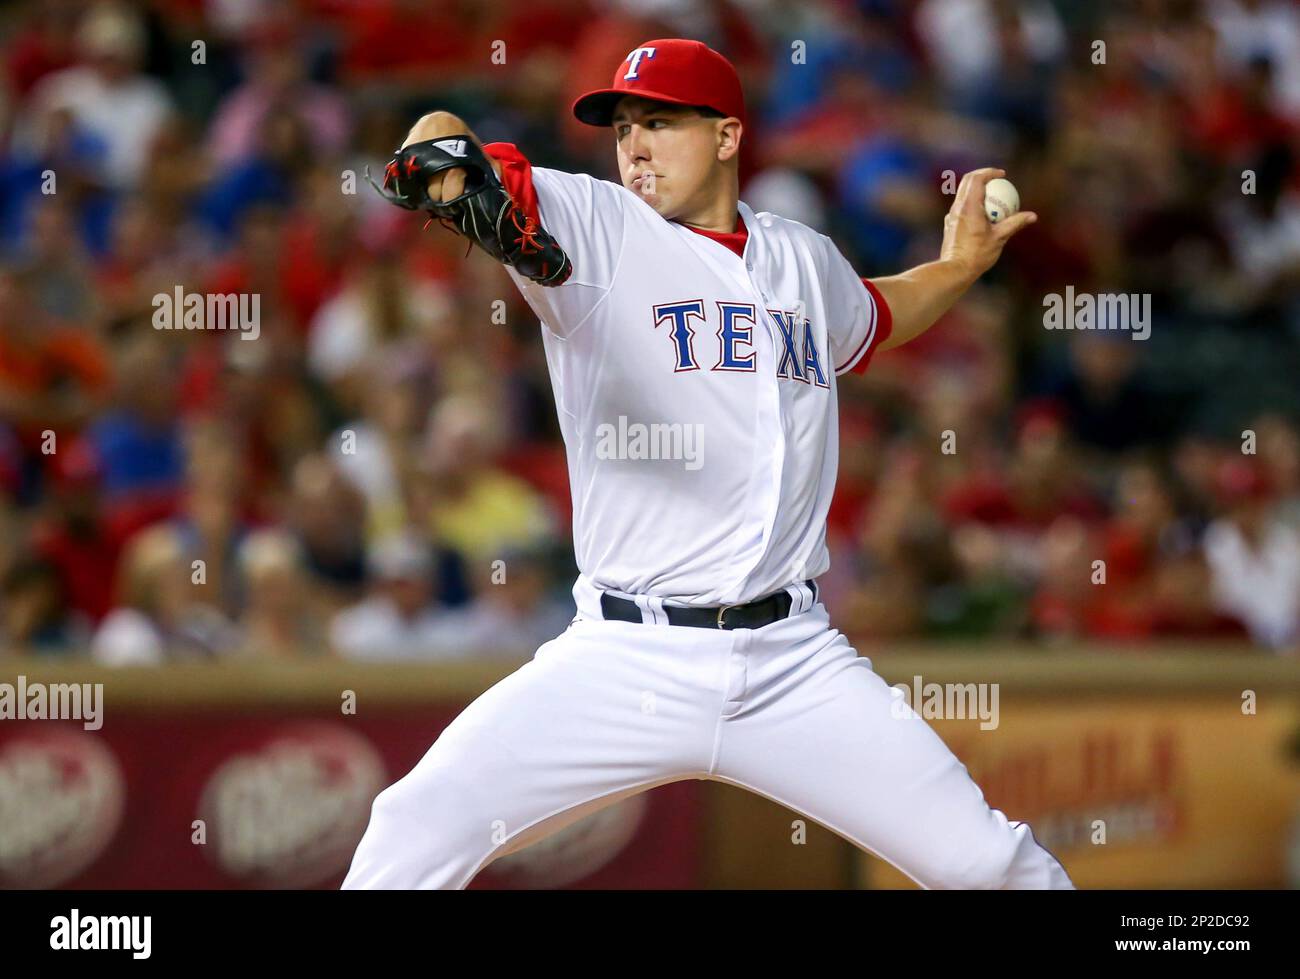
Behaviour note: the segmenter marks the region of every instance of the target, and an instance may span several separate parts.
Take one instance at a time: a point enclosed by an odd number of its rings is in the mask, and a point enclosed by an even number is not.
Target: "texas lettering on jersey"
[[[561,287],[545,288],[507,270],[543,326],[542,337],[569,465],[579,585],[704,605],[745,603],[828,570],[825,529],[838,463],[837,376],[862,370],[891,331],[889,309],[873,285],[859,277],[829,238],[804,225],[739,203],[734,233],[705,232],[665,219],[635,193],[610,181],[532,166],[514,146],[497,142],[484,149],[502,163],[502,179],[515,201],[553,235],[573,260],[573,276]],[[601,451],[601,433],[637,429],[699,433],[702,466],[666,465],[660,455]]]
[[[766,309],[766,313],[777,327],[781,344],[781,352],[776,374],[779,378],[796,380],[829,389],[811,323],[796,310]],[[756,365],[752,335],[757,316],[754,304],[735,301],[717,301],[717,360],[708,370],[719,371],[755,371]],[[662,304],[653,308],[654,323],[667,327],[673,348],[674,372],[700,370],[702,365],[696,356],[696,330],[692,325],[693,319],[709,325],[704,301],[699,299]]]

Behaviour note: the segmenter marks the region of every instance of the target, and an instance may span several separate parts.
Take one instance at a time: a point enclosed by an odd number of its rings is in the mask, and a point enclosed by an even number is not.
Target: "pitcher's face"
[[[720,148],[724,141],[719,133],[723,119],[704,116],[696,109],[627,95],[619,103],[612,118],[621,180],[624,186],[642,198],[662,216],[669,220],[698,211],[723,184],[723,160],[729,153]]]

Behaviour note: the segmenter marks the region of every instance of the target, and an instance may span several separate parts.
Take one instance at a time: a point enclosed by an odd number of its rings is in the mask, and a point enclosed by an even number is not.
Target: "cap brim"
[[[607,127],[611,125],[614,112],[619,101],[627,95],[654,101],[660,101],[676,105],[691,105],[695,104],[662,93],[647,91],[632,91],[612,89],[605,89],[590,92],[577,99],[573,105],[573,114],[579,121],[592,126]]]

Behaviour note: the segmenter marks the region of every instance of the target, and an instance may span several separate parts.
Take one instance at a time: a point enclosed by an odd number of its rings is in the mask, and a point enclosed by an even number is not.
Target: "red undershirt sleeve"
[[[501,181],[517,206],[536,222],[540,224],[537,196],[533,183],[531,163],[513,143],[496,142],[483,145],[484,153],[502,165]]]
[[[874,351],[889,338],[892,332],[892,313],[884,296],[870,280],[862,277],[861,281],[874,300],[877,313],[877,322],[876,329],[860,358],[850,369],[853,373],[865,373]]]

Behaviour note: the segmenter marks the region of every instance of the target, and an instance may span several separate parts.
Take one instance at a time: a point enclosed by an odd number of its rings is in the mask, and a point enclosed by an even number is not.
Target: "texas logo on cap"
[[[681,105],[702,106],[745,120],[744,98],[739,78],[733,65],[721,54],[699,41],[674,38],[647,41],[630,52],[616,71],[610,88],[588,92],[575,101],[572,111],[578,120],[589,125],[605,127],[611,124],[615,106],[622,97],[629,95]]]

